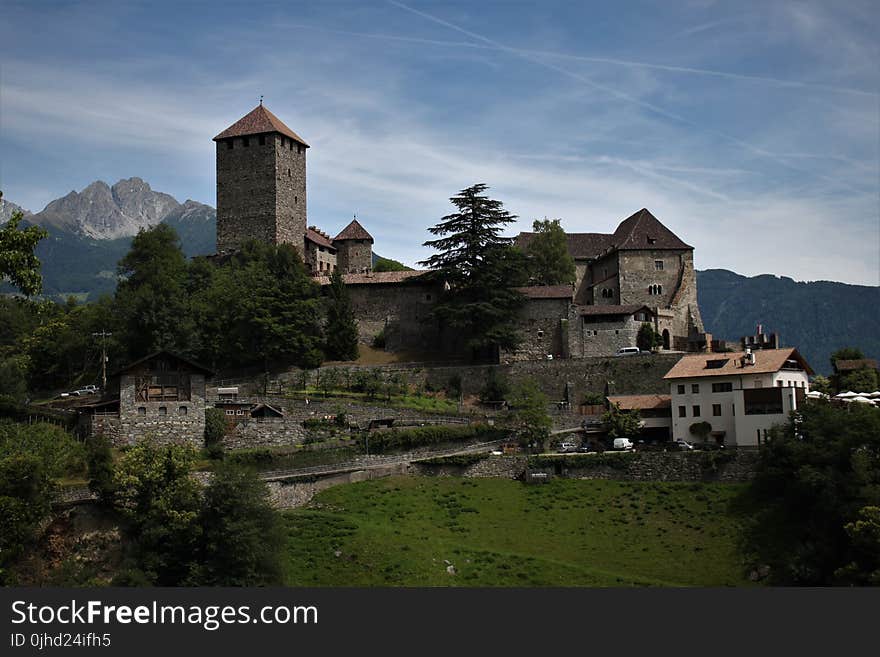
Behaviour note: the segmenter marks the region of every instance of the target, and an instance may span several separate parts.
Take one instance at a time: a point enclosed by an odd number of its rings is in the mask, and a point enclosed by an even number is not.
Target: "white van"
[[[631,439],[627,438],[615,438],[613,442],[613,450],[630,450],[634,449],[634,445]]]
[[[618,350],[615,355],[616,357],[625,356],[629,356],[638,355],[641,353],[639,347],[623,347]]]

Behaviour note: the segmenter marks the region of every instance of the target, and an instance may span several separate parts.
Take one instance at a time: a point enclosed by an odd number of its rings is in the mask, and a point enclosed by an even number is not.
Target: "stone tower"
[[[215,137],[217,173],[217,253],[222,254],[237,251],[245,240],[253,239],[270,244],[290,243],[303,254],[307,227],[306,194],[306,151],[308,144],[265,107],[260,105]]]
[[[372,271],[372,245],[374,241],[372,237],[355,218],[350,224],[343,229],[333,240],[333,245],[337,251],[337,266],[342,274],[359,273],[368,273]]]

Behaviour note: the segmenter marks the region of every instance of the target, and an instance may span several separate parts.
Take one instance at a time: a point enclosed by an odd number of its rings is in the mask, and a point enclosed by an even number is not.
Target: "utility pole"
[[[106,338],[113,334],[102,329],[100,333],[93,333],[94,338],[95,337],[101,336],[101,345],[102,353],[101,357],[102,365],[102,392],[106,390],[107,379],[106,374],[106,365],[107,361],[106,350]]]

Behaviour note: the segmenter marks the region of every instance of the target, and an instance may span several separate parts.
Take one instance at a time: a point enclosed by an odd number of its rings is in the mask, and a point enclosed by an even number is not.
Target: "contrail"
[[[588,78],[537,58],[529,52],[507,46],[432,15],[410,7],[394,0],[386,0],[392,5],[453,30],[484,43],[494,48],[539,65],[586,84],[594,88],[632,103],[668,119],[714,135],[734,144],[747,151],[773,161],[784,167],[801,174],[812,175],[838,186],[844,187],[856,193],[861,193],[858,189],[842,181],[814,172],[810,172],[794,166],[771,152],[751,144],[726,133],[699,125],[684,117],[653,104],[639,99],[616,89],[600,84]]]

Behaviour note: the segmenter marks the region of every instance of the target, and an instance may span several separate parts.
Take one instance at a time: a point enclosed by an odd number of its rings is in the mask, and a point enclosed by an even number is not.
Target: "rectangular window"
[[[680,394],[685,394],[685,385],[681,384],[680,383],[677,387],[677,393]]]
[[[686,415],[686,407],[684,406],[679,406],[678,409],[678,416],[682,418],[687,416]]]
[[[662,260],[655,260],[655,270],[660,271],[664,269],[664,264]]]
[[[695,405],[691,408],[693,408],[693,417],[700,417],[701,413],[699,405]]]
[[[228,416],[233,416],[235,415],[235,411],[230,409],[226,409],[224,413]]]
[[[735,404],[732,404],[731,409],[732,407],[732,416],[735,416]]]
[[[242,409],[238,409],[237,411],[236,409],[236,415],[244,415],[244,411]]]
[[[721,416],[722,413],[721,404],[714,404],[712,405],[713,411],[713,416]]]
[[[226,141],[227,150],[230,150],[234,148],[234,140],[232,139],[230,139]]]
[[[188,407],[184,406],[180,406],[179,409],[179,415],[188,415]]]
[[[137,411],[138,415],[146,415],[146,408],[144,407],[138,407]]]
[[[167,407],[166,407],[163,406],[158,408],[158,414],[161,415],[167,415]]]
[[[266,140],[265,135],[260,135],[258,139],[259,143],[259,145],[264,145],[266,144]]]
[[[749,390],[743,390],[745,411],[746,415],[783,414],[783,402],[782,389],[778,388],[772,388]]]
[[[249,139],[248,137],[244,137],[242,140],[243,144],[243,147],[249,147]]]
[[[691,389],[692,387],[692,393],[694,394],[698,394],[699,392],[699,384],[692,384]]]
[[[723,382],[721,383],[712,383],[712,393],[732,392],[732,382]]]
[[[777,382],[777,386],[779,387],[783,387],[783,383],[785,383],[781,380],[778,380]]]

